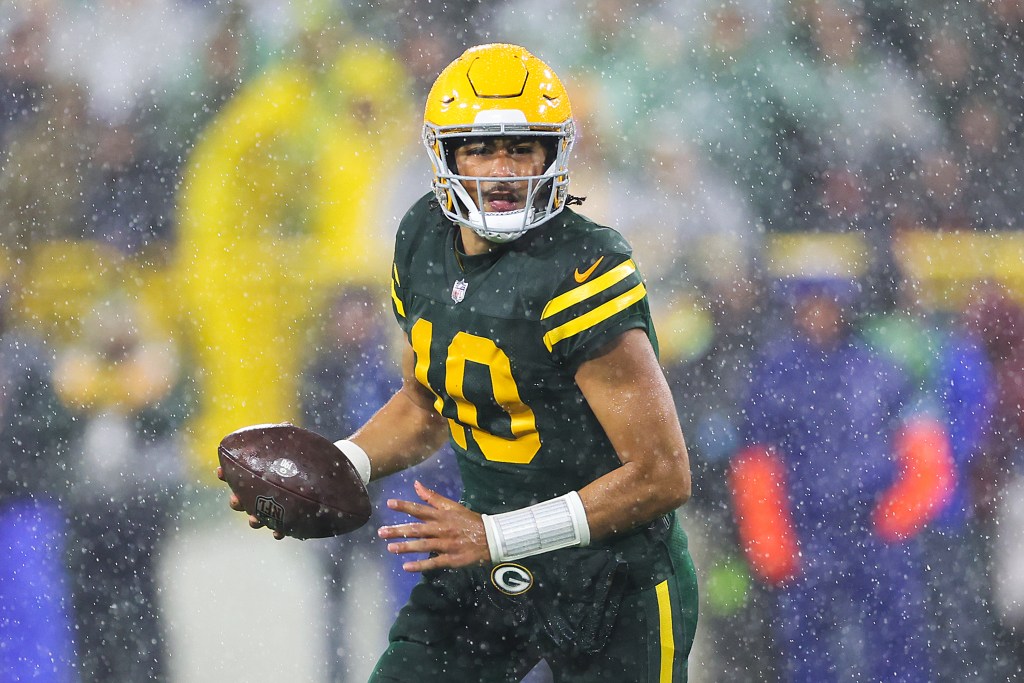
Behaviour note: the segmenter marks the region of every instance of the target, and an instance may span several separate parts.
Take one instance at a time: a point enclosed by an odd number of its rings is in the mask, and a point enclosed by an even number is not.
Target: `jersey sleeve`
[[[401,220],[396,233],[394,256],[391,270],[390,287],[390,298],[393,312],[399,325],[408,333],[407,314],[410,290],[408,281],[411,275],[411,252],[415,247],[417,240],[421,239],[423,231],[422,227],[428,212],[429,195],[422,198],[413,205]]]
[[[390,291],[392,310],[400,326],[404,329],[406,325],[406,310],[404,296],[404,292],[401,283],[397,261],[392,264]]]
[[[574,372],[584,362],[594,356],[608,342],[629,329],[642,328],[653,339],[653,330],[645,284],[635,263],[628,254],[606,253],[571,271],[542,310],[541,317],[544,345],[557,361]]]

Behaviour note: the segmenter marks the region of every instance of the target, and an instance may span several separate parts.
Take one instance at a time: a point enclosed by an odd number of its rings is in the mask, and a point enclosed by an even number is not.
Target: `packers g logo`
[[[495,566],[490,575],[491,583],[502,592],[513,596],[523,594],[534,586],[534,578],[530,571],[521,565],[510,563],[504,563]]]

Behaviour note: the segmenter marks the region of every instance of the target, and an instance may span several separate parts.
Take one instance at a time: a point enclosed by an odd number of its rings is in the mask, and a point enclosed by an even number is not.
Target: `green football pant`
[[[468,609],[427,581],[418,585],[392,628],[390,645],[378,663],[370,683],[406,682],[427,683],[513,683],[521,680],[542,657],[548,661],[557,683],[685,683],[687,679],[687,658],[694,639],[697,619],[697,593],[695,572],[686,552],[676,562],[675,573],[652,587],[625,594],[606,646],[598,653],[572,654],[556,647],[539,624],[512,624],[513,620],[488,606],[474,605]]]

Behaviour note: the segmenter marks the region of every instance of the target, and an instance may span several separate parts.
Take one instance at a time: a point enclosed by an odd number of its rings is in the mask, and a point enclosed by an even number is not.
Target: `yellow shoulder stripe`
[[[643,299],[646,294],[645,284],[641,283],[615,298],[562,325],[551,330],[544,335],[543,340],[547,349],[551,351],[556,343],[586,330],[627,308],[634,303]]]
[[[636,271],[635,262],[628,260],[591,281],[562,294],[549,301],[542,312],[541,319],[547,318],[605,290],[624,279]]]

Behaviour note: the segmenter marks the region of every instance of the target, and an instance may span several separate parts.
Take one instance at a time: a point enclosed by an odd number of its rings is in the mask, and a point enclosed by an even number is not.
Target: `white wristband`
[[[369,483],[371,476],[371,464],[368,456],[362,448],[350,440],[339,440],[334,443],[354,466],[364,485]]]
[[[587,546],[590,542],[590,532],[585,510],[578,493],[574,490],[568,494],[521,509],[494,515],[482,515],[491,559],[495,564],[573,546]]]

